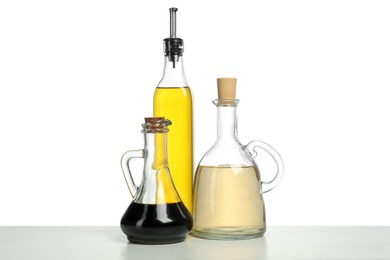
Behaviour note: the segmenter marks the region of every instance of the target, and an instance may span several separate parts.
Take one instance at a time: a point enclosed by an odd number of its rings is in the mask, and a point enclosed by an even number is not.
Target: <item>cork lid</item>
[[[164,118],[166,117],[147,117],[145,118],[145,122],[146,123],[142,124],[143,129],[142,132],[145,133],[163,133],[168,132],[168,130],[167,126],[171,125],[172,124],[170,120],[166,119]]]
[[[218,99],[236,99],[236,87],[237,79],[235,78],[219,78],[217,79],[218,91]]]

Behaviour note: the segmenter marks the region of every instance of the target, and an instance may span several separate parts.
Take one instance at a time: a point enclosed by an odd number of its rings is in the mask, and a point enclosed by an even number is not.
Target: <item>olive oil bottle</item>
[[[169,166],[174,184],[179,195],[184,204],[191,213],[192,211],[192,186],[193,158],[192,135],[192,99],[191,92],[184,74],[183,59],[184,44],[182,39],[176,37],[176,16],[177,8],[170,8],[170,38],[164,39],[165,66],[163,76],[154,93],[153,108],[154,117],[163,117],[168,118],[173,122],[167,137],[168,149]]]

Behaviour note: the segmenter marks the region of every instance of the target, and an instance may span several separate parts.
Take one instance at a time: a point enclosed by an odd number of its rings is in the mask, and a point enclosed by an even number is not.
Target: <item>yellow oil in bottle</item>
[[[193,151],[192,144],[192,99],[189,87],[186,86],[182,87],[157,87],[154,94],[153,109],[154,116],[161,116],[172,121],[172,124],[168,133],[167,142],[168,164],[174,184],[179,195],[184,204],[191,213],[192,211],[192,171],[193,167],[192,162],[192,155]]]

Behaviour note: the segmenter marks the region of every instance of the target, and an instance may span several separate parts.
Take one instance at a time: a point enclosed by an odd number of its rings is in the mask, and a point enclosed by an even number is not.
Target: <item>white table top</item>
[[[232,241],[220,241],[199,239],[189,236],[183,243],[153,246],[147,245],[129,244],[119,227],[0,227],[0,260],[17,260],[22,259],[35,260],[61,260],[65,259],[70,260],[96,260],[100,259],[111,260],[153,259],[160,260],[167,259],[171,260],[178,259],[225,259],[241,259],[282,260],[350,259],[379,260],[390,259],[390,227],[269,227],[264,237],[250,240]]]

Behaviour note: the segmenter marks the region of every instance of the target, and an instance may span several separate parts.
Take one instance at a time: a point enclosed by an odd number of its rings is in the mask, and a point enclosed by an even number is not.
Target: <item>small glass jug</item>
[[[218,79],[218,93],[219,99],[213,101],[218,111],[218,133],[216,142],[200,161],[195,174],[193,219],[194,217],[194,226],[191,234],[201,238],[212,239],[248,239],[262,236],[266,230],[264,206],[262,194],[271,190],[279,183],[283,173],[283,163],[279,154],[269,145],[260,141],[252,141],[246,145],[242,145],[238,139],[236,110],[239,100],[235,99],[236,79],[232,78]],[[261,148],[271,155],[277,165],[277,172],[274,178],[268,182],[261,181],[258,167],[254,159],[257,154],[254,148]]]
[[[163,117],[153,117],[151,118],[145,118],[145,124],[142,124],[145,141],[145,148],[140,150],[131,150],[125,153],[121,159],[121,163],[124,176],[133,200],[121,219],[121,229],[125,234],[130,242],[146,244],[163,244],[180,242],[184,240],[191,229],[193,224],[191,215],[182,202],[176,190],[170,175],[167,158],[166,147],[166,134],[168,130],[167,126],[172,123]],[[141,185],[137,187],[134,182],[130,170],[129,163],[132,158],[143,158],[145,162],[144,164],[143,177],[141,181]]]

